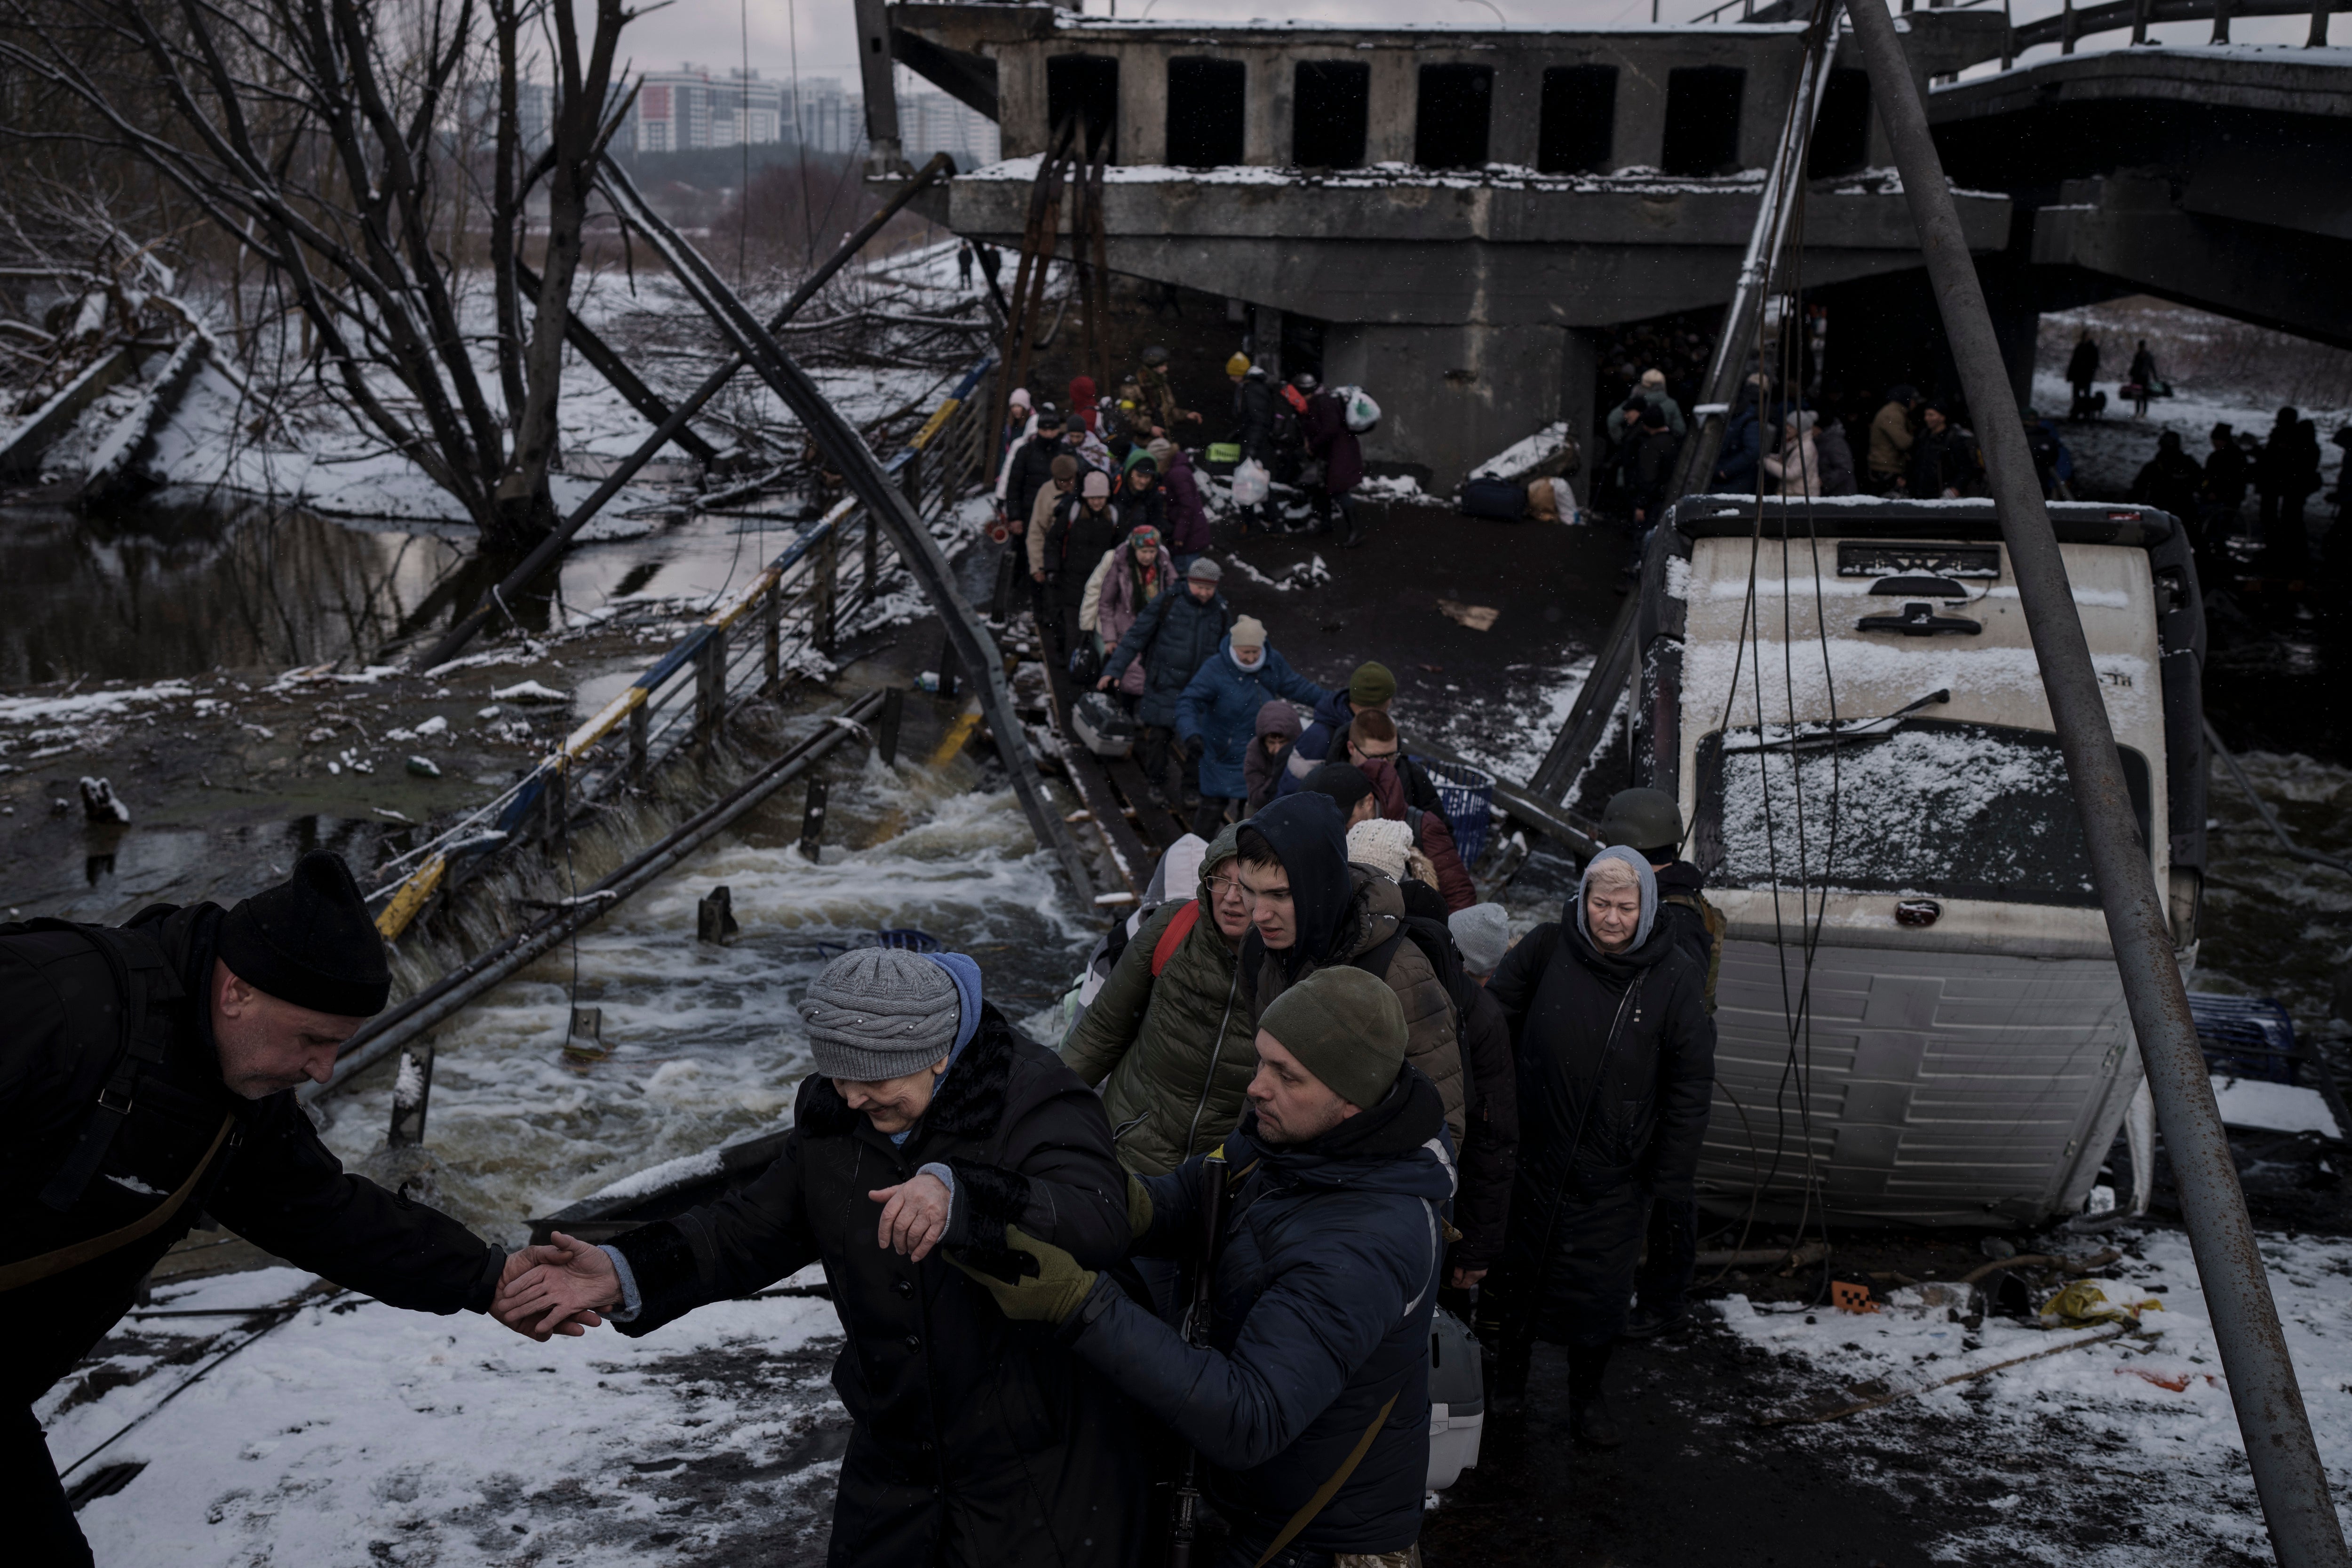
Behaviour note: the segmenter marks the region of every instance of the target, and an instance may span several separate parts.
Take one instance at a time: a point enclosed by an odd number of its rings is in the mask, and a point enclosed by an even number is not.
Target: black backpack
[[[1353,964],[1382,979],[1400,944],[1410,939],[1428,959],[1452,1005],[1457,1052],[1461,1059],[1465,1120],[1475,1113],[1475,1076],[1466,1052],[1467,1020],[1480,989],[1469,976],[1446,923],[1425,916],[1402,916],[1399,933],[1353,960]]]

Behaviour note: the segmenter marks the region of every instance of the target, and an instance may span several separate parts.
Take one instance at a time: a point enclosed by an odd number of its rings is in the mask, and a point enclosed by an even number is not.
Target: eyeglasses
[[[1366,760],[1393,760],[1399,753],[1399,748],[1392,746],[1383,751],[1377,751],[1357,745],[1354,749],[1360,757]]]
[[[1246,897],[1246,892],[1237,875],[1234,874],[1213,876],[1207,879],[1210,886],[1214,891],[1213,896],[1223,897],[1230,895]]]

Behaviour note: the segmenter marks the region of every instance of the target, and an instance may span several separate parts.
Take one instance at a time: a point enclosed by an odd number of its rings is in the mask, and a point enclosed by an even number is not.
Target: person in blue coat
[[[1208,1465],[1204,1491],[1233,1533],[1215,1568],[1309,1563],[1409,1552],[1418,1542],[1428,1460],[1428,1345],[1455,1169],[1437,1089],[1406,1061],[1403,1009],[1387,984],[1352,965],[1318,970],[1283,993],[1262,1016],[1247,1109],[1215,1158],[1196,1155],[1168,1175],[1129,1179],[1130,1257],[1200,1259],[1202,1197],[1214,1181],[1229,1191],[1214,1256],[1207,1343],[1193,1344],[1105,1275],[1085,1269],[1070,1253],[1005,1227],[1006,1247],[1035,1259],[1036,1273],[1015,1276],[965,1268],[1013,1320],[1059,1325],[1057,1341],[1192,1446]]]
[[[1232,808],[1247,801],[1246,751],[1255,739],[1256,714],[1265,701],[1277,697],[1312,707],[1326,702],[1332,694],[1292,670],[1281,655],[1266,646],[1265,628],[1255,616],[1238,617],[1215,656],[1200,666],[1177,702],[1176,736],[1179,747],[1199,766],[1201,800],[1192,827],[1204,838],[1213,837]]]

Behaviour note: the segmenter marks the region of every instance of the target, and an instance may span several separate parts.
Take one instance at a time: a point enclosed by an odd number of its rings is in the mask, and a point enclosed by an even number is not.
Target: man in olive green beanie
[[[1249,1089],[1263,1139],[1272,1144],[1306,1142],[1386,1098],[1406,1057],[1407,1026],[1393,989],[1385,981],[1351,965],[1318,970],[1277,997],[1260,1018],[1260,1072]]]
[[[1060,1325],[1059,1341],[1199,1452],[1208,1468],[1205,1493],[1233,1531],[1221,1563],[1415,1562],[1428,1463],[1430,1324],[1444,1252],[1443,1222],[1455,1183],[1439,1091],[1405,1060],[1406,1027],[1401,1005],[1387,983],[1351,966],[1318,970],[1287,989],[1262,1013],[1248,1108],[1217,1155],[1196,1155],[1168,1174],[1129,1178],[1130,1258],[1199,1260],[1205,1194],[1225,1193],[1207,1343],[1194,1344],[1104,1274],[1083,1268],[1071,1253],[1005,1227],[1006,1247],[1034,1258],[1036,1270],[1012,1279],[965,1266],[1010,1319]]]
[[[1392,672],[1384,665],[1376,661],[1369,661],[1359,666],[1351,675],[1348,686],[1349,701],[1355,710],[1384,710],[1398,690],[1398,682]]]

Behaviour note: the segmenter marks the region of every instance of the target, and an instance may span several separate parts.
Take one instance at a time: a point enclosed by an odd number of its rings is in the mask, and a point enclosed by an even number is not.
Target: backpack
[[[1428,917],[1407,915],[1401,918],[1399,933],[1354,959],[1351,963],[1382,980],[1401,942],[1411,939],[1431,964],[1451,1004],[1456,1045],[1462,1066],[1465,1127],[1476,1108],[1475,1076],[1467,1054],[1467,1021],[1479,988],[1465,971],[1447,924]]]
[[[1178,948],[1197,924],[1200,913],[1200,900],[1196,898],[1186,902],[1175,914],[1154,947],[1150,965],[1150,972],[1155,981],[1162,974]]]
[[[1663,895],[1662,900],[1692,910],[1698,914],[1711,940],[1710,955],[1705,981],[1704,1000],[1706,1012],[1713,1016],[1717,1007],[1717,988],[1727,921],[1723,913],[1700,893],[1676,893]]]

